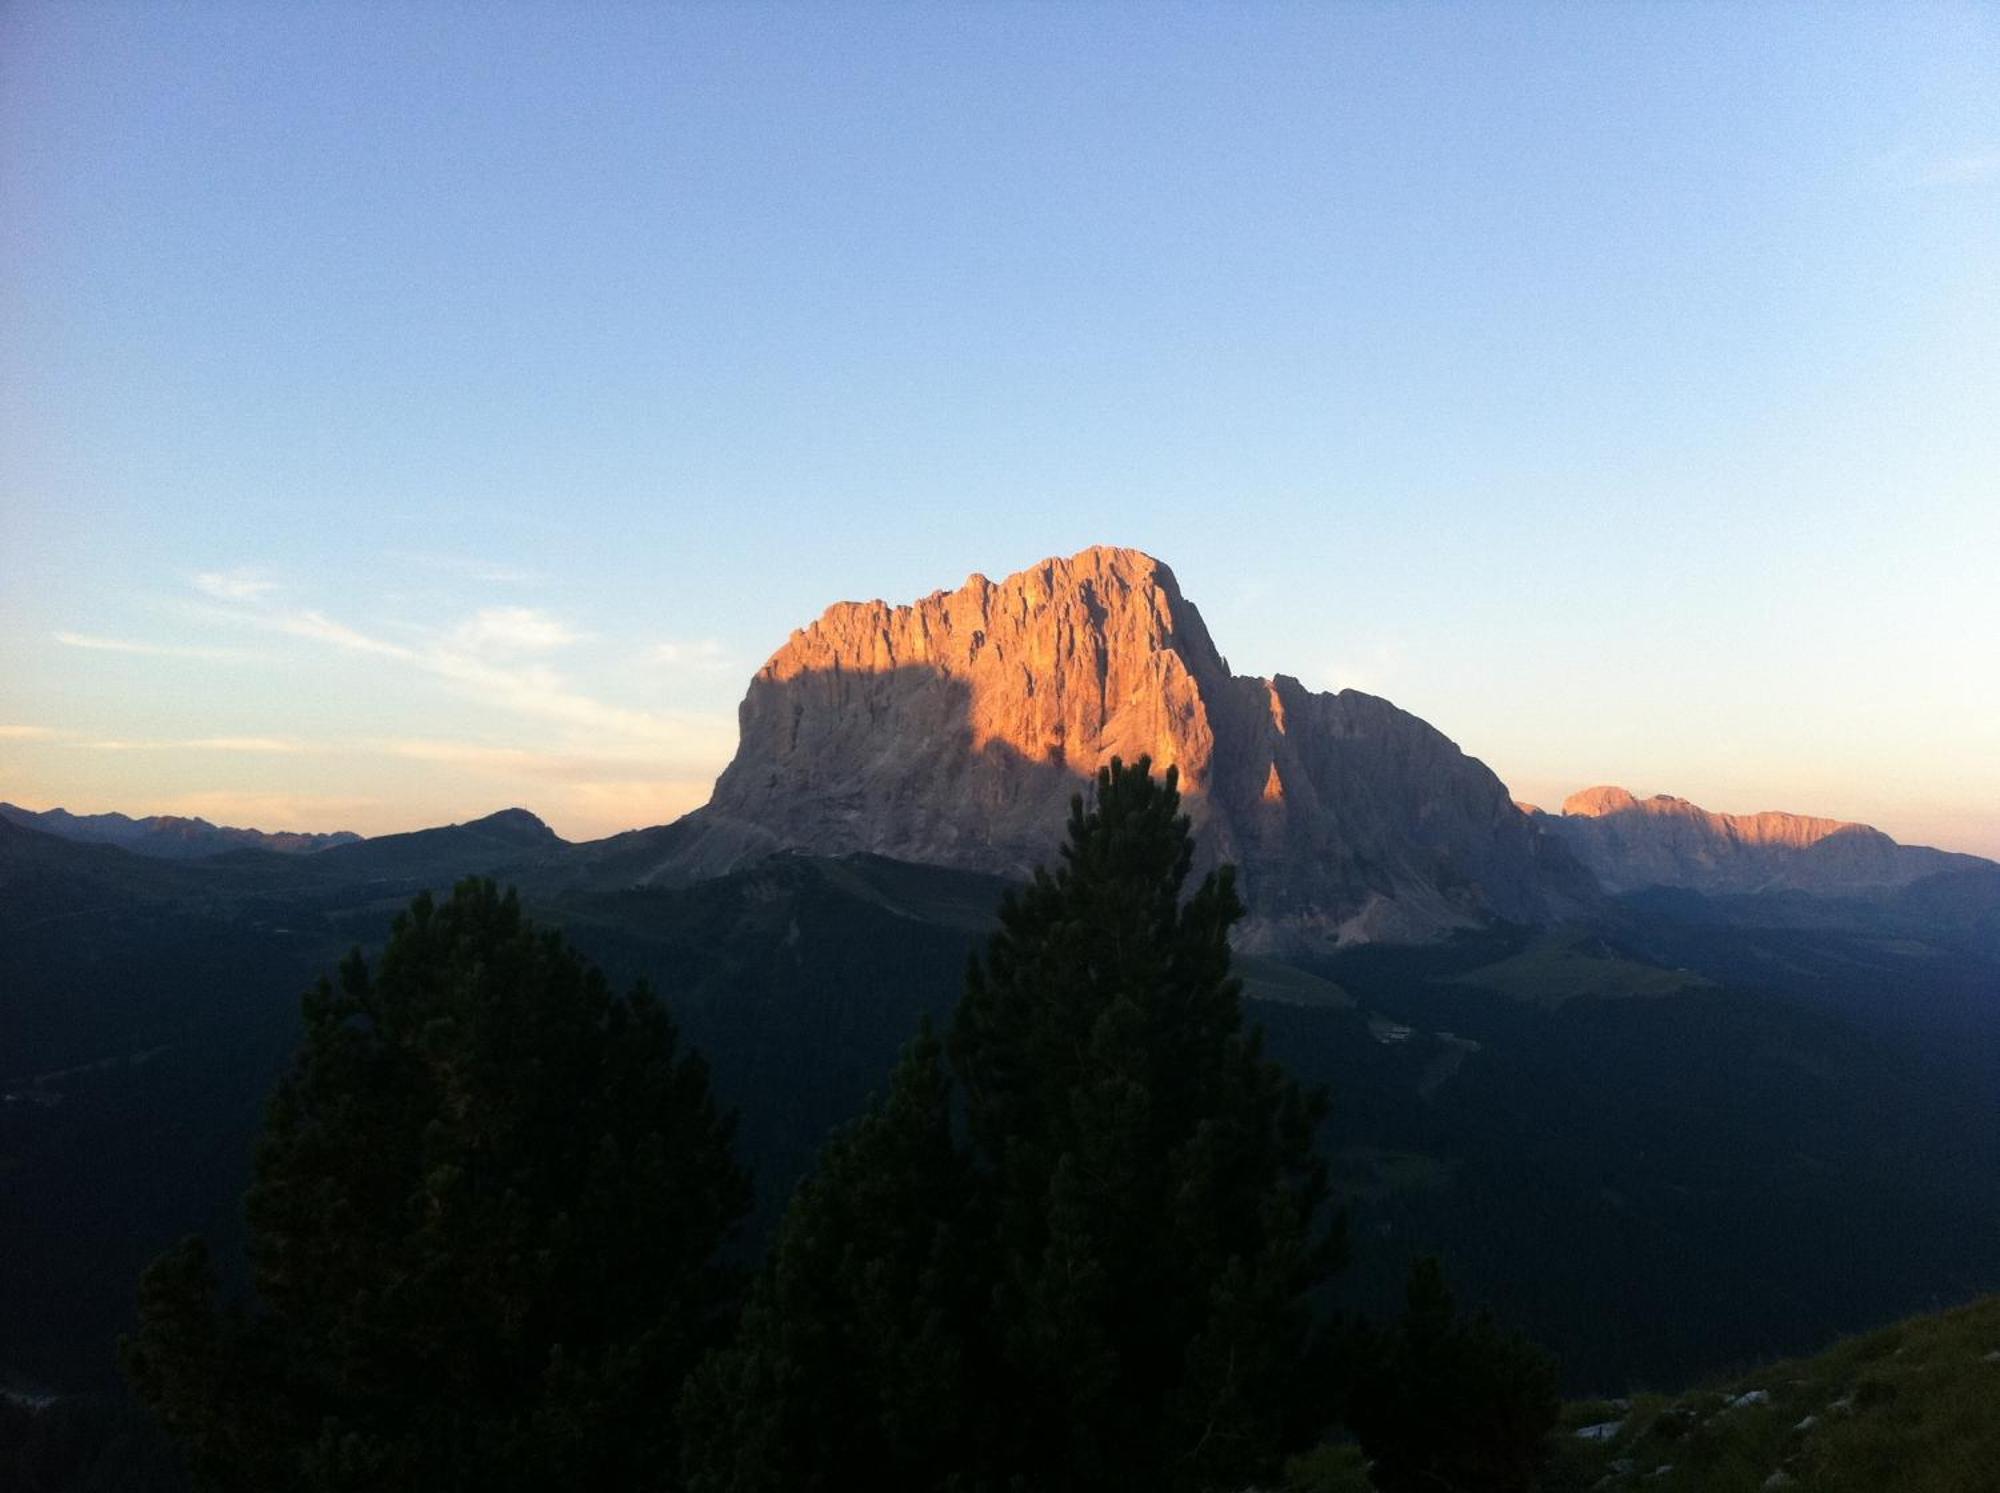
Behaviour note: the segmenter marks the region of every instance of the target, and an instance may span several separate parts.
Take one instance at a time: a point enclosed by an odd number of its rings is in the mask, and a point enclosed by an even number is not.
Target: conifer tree
[[[666,1405],[721,1326],[731,1293],[716,1252],[749,1202],[700,1058],[680,1052],[673,1022],[642,988],[622,997],[556,933],[535,930],[511,893],[472,879],[440,905],[424,894],[399,918],[375,969],[357,951],[305,1000],[306,1039],[270,1104],[247,1203],[254,1307],[219,1308],[206,1248],[192,1240],[160,1259],[141,1283],[141,1329],[124,1347],[129,1378],[183,1447],[199,1486],[215,1489],[481,1489],[654,1486],[678,1458]]]
[[[1269,1475],[1325,1406],[1306,1298],[1338,1262],[1339,1242],[1319,1218],[1328,1192],[1313,1141],[1324,1103],[1301,1092],[1242,1029],[1239,984],[1230,974],[1229,929],[1243,914],[1229,866],[1210,872],[1183,901],[1195,851],[1174,768],[1156,780],[1144,760],[1100,771],[1091,805],[1075,799],[1059,864],[1005,903],[984,964],[974,963],[950,1039],[990,1223],[991,1318],[1000,1328],[993,1398],[1009,1407],[1011,1471],[1034,1488],[1218,1488]]]
[[[972,1370],[980,1310],[972,1259],[970,1172],[952,1137],[951,1095],[940,1046],[926,1025],[895,1070],[888,1095],[827,1146],[816,1170],[795,1191],[767,1267],[751,1291],[737,1344],[711,1358],[692,1380],[681,1412],[688,1424],[688,1487],[737,1493],[815,1493],[855,1486],[857,1472],[877,1487],[936,1489],[961,1485],[981,1416]]]
[[[1091,804],[1075,799],[1059,865],[1005,900],[985,961],[974,960],[947,1045],[957,1098],[934,1043],[920,1039],[898,1069],[888,1101],[833,1147],[795,1198],[737,1345],[702,1374],[688,1402],[691,1486],[721,1490],[858,1485],[994,1490],[1235,1488],[1276,1471],[1283,1453],[1309,1439],[1328,1401],[1306,1297],[1338,1263],[1339,1240],[1322,1217],[1327,1185],[1312,1146],[1322,1104],[1298,1091],[1243,1030],[1227,935],[1242,910],[1225,867],[1183,899],[1194,850],[1173,770],[1157,781],[1145,759],[1100,772]]]

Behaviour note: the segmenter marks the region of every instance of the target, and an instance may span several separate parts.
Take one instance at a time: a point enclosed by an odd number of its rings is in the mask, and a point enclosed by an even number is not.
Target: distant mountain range
[[[360,840],[360,836],[351,832],[311,833],[218,826],[198,817],[154,816],[134,819],[118,812],[76,816],[61,808],[35,811],[0,802],[0,818],[75,841],[113,845],[141,854],[170,859],[196,859],[247,847],[291,854],[311,853]]]
[[[1976,856],[1900,844],[1871,826],[1781,812],[1735,815],[1712,813],[1680,798],[1658,795],[1642,800],[1620,787],[1602,786],[1569,796],[1558,816],[1523,806],[1537,826],[1561,839],[1611,893],[1655,887],[1683,888],[1710,894],[1742,894],[1789,890],[1838,897],[1892,891],[1938,873],[1969,871],[1994,864]]]

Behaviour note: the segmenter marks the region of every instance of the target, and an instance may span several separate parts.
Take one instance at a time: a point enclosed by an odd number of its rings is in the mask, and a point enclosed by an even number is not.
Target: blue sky
[[[909,598],[1098,542],[1134,544],[1169,560],[1237,669],[1377,691],[1427,718],[1537,801],[1604,780],[1739,811],[1782,808],[1869,819],[1908,839],[2000,852],[2000,10],[1957,6],[137,6],[13,3],[0,28],[0,798],[377,833],[525,803],[572,837],[659,821],[699,802],[731,748],[743,682],[790,630],[842,597]]]

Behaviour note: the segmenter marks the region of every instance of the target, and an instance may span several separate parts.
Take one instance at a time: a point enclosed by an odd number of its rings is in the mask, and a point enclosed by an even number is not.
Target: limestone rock
[[[1384,700],[1351,690],[1318,694],[1288,676],[1234,677],[1166,564],[1132,549],[1094,548],[993,582],[980,575],[909,605],[842,602],[799,631],[757,672],[740,709],[740,749],[654,876],[708,875],[778,847],[830,854],[861,852],[1020,877],[1055,855],[1071,799],[1112,756],[1177,768],[1205,862],[1236,862],[1250,916],[1243,937],[1251,948],[1425,938],[1497,917],[1531,922],[1579,909],[1598,893],[1571,856],[1518,810],[1495,775],[1430,726]]]
[[[1599,786],[1571,795],[1558,817],[1532,811],[1530,817],[1549,832],[1558,835],[1612,893],[1657,886],[1685,888],[1709,894],[1786,890],[1828,895],[1864,893],[1897,888],[1938,872],[1980,866],[1979,858],[1899,843],[1868,825],[1780,812],[1739,815],[1712,813],[1680,798],[1659,795],[1642,800],[1621,787]]]

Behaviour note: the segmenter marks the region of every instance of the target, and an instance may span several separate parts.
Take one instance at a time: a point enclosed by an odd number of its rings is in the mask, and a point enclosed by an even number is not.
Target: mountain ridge
[[[156,815],[137,818],[116,812],[79,815],[58,807],[43,811],[30,810],[10,803],[0,803],[0,818],[77,842],[107,844],[163,859],[198,859],[248,847],[283,854],[311,854],[362,839],[352,831],[314,832],[258,829],[216,825],[198,816]]]
[[[1071,800],[1115,756],[1177,770],[1204,864],[1234,862],[1249,910],[1245,948],[1324,947],[1382,940],[1417,941],[1497,919],[1530,923],[1570,914],[1593,903],[1597,888],[1564,849],[1520,817],[1497,776],[1425,721],[1360,691],[1310,692],[1293,676],[1235,676],[1168,566],[1140,550],[1101,546],[1040,562],[995,582],[980,574],[911,603],[840,602],[794,633],[754,675],[738,714],[742,740],[707,806],[690,814],[639,881],[677,882],[718,873],[776,848],[828,855],[857,852],[1018,877],[1053,857]]]
[[[1525,808],[1534,823],[1563,841],[1612,894],[1654,887],[1672,887],[1713,894],[1801,891],[1821,896],[1872,895],[1895,891],[1942,872],[1974,870],[1991,863],[1973,855],[1903,844],[1867,824],[1778,811],[1741,815],[1711,812],[1685,799],[1659,793],[1643,800],[1622,787],[1599,785],[1568,796],[1559,815]]]

